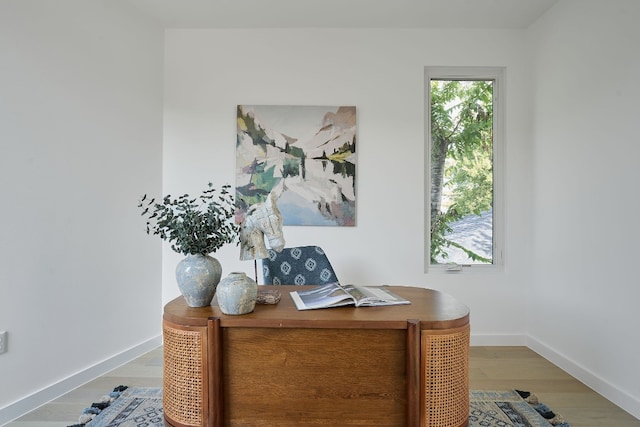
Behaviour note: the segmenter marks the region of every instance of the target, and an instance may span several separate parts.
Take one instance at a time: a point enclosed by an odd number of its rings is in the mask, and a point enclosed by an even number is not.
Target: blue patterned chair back
[[[302,247],[295,247],[285,248],[279,253],[269,248],[269,258],[265,258],[261,260],[264,282],[267,285],[321,285],[339,281],[327,257],[322,249],[317,246],[304,246]]]

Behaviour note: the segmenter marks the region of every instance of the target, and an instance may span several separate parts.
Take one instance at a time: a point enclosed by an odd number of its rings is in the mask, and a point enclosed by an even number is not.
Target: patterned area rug
[[[476,427],[571,427],[560,415],[555,413],[545,405],[539,402],[537,397],[530,392],[514,390],[508,391],[470,391],[470,410],[469,427]]]
[[[86,408],[83,414],[80,418],[80,423],[69,427],[83,426],[90,427],[164,427],[164,419],[162,407],[162,388],[127,388],[119,385],[114,391],[122,387],[125,389],[100,410],[100,403],[94,403],[90,408]]]
[[[539,403],[536,396],[528,392],[513,390],[509,391],[470,391],[470,410],[469,427],[570,427],[569,424],[543,404]],[[88,427],[163,427],[164,423],[162,407],[162,388],[127,388],[119,385],[110,395],[111,399],[106,396],[107,405],[95,404],[85,410],[80,423],[69,427],[83,426]]]

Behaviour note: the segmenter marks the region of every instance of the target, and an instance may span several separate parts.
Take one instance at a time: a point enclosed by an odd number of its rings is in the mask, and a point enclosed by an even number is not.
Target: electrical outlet
[[[7,352],[7,346],[8,332],[4,331],[0,331],[0,354]]]

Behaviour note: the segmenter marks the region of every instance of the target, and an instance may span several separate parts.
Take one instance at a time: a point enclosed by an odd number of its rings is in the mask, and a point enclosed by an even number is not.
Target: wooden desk
[[[277,286],[283,295],[278,305],[257,305],[254,313],[238,316],[223,315],[215,300],[210,307],[189,308],[181,296],[165,305],[163,324],[164,340],[164,411],[166,424],[172,426],[327,426],[460,427],[467,426],[469,411],[468,361],[470,328],[468,308],[451,297],[438,291],[411,287],[392,287],[393,291],[410,300],[410,305],[360,308],[346,307],[306,311],[297,311],[288,293],[305,287]]]

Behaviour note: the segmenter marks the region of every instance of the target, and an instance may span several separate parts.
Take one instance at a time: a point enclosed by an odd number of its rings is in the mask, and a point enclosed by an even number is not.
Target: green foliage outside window
[[[438,263],[438,259],[448,259],[451,246],[461,250],[475,263],[492,263],[492,259],[482,255],[461,243],[450,238],[453,223],[471,215],[480,215],[491,210],[493,203],[493,81],[430,80],[431,130],[431,251],[430,255],[431,263]]]

